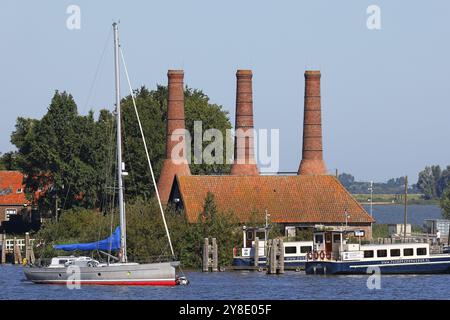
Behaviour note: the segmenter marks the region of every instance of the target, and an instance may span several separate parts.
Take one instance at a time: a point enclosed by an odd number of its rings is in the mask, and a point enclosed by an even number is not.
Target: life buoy
[[[324,260],[325,258],[325,252],[323,251],[321,251],[319,255],[321,260]]]
[[[313,256],[311,251],[307,253],[307,258],[308,260],[312,260],[312,256]]]
[[[331,252],[327,252],[326,255],[327,260],[331,260]]]
[[[315,261],[316,260],[317,260],[319,256],[317,251],[315,251],[313,255]]]

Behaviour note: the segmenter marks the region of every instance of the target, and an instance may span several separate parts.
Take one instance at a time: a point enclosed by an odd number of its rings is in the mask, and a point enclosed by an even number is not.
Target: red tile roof
[[[17,205],[30,204],[25,195],[25,187],[23,184],[23,179],[24,177],[22,173],[18,171],[0,171],[0,205]],[[18,189],[21,189],[21,193],[17,193]]]
[[[270,220],[279,223],[345,223],[345,210],[349,213],[348,223],[367,223],[374,222],[374,220],[334,176],[322,175],[272,176],[233,176],[177,176],[175,182],[178,186],[186,215],[190,222],[196,222],[199,214],[203,211],[204,201],[208,191],[214,194],[217,207],[222,211],[233,211],[242,222],[248,221],[254,211],[263,216],[266,208],[270,214]]]

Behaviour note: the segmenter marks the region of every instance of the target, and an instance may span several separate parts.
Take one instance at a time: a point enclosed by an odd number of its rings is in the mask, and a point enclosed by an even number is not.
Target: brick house
[[[31,213],[31,202],[26,198],[23,181],[24,175],[18,171],[0,171],[0,228],[3,228],[5,223],[20,217],[24,220],[29,220]]]

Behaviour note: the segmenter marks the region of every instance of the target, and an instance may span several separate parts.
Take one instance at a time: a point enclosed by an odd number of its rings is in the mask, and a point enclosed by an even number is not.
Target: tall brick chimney
[[[252,78],[252,70],[237,70],[236,75],[237,80],[236,99],[236,105],[235,128],[236,132],[234,150],[234,162],[231,168],[231,175],[259,175],[254,156],[254,143],[253,120]]]
[[[180,141],[185,140],[184,133],[174,132],[177,129],[185,129],[184,104],[184,87],[183,82],[184,74],[183,70],[168,70],[168,97],[167,116],[166,139],[166,157],[164,161],[157,186],[162,202],[167,203],[175,175],[190,175],[190,169],[186,159],[186,154],[181,153],[177,155],[177,159],[172,159],[172,152],[174,148]]]
[[[320,71],[305,71],[305,85],[304,108],[303,141],[302,159],[299,167],[298,174],[303,175],[322,175],[327,174],[326,166],[323,160],[322,134],[321,113],[320,79],[321,75]]]

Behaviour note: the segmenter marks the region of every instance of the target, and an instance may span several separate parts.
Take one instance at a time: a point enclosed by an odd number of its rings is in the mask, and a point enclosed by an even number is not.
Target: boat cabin
[[[361,238],[364,237],[364,233],[359,231],[335,230],[314,231],[314,239],[313,252],[308,255],[308,260],[326,260],[345,261],[368,260],[383,260],[411,258],[427,258],[430,254],[429,243],[402,243],[380,244],[361,244]],[[360,238],[357,243],[349,243],[350,237]]]
[[[75,265],[81,267],[94,266],[98,265],[98,261],[95,260],[89,257],[83,256],[78,257],[74,256],[59,256],[51,259],[51,263],[48,268],[65,268],[71,265]]]

